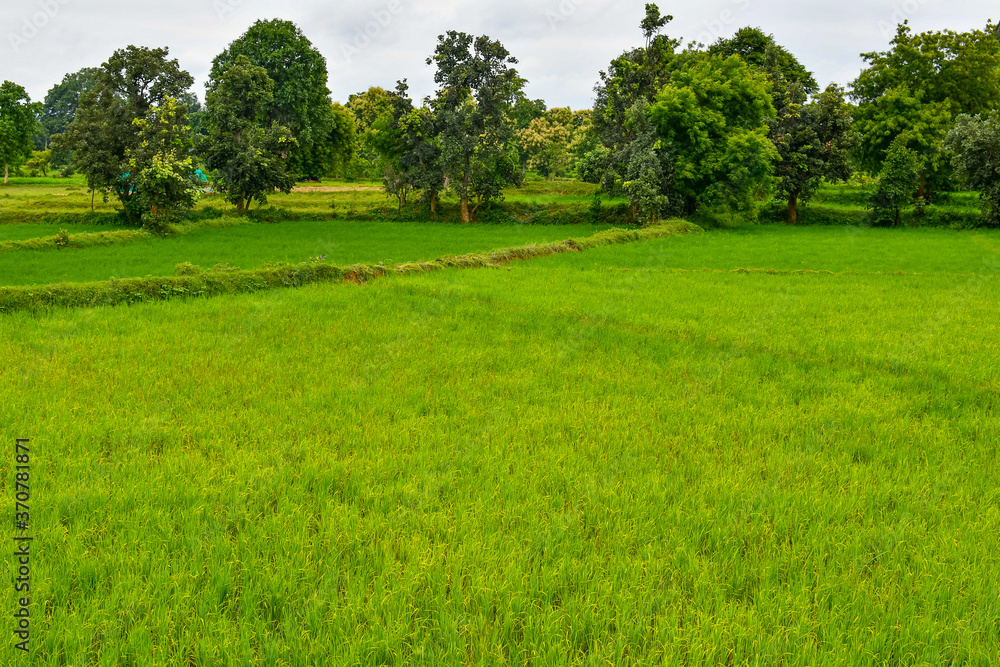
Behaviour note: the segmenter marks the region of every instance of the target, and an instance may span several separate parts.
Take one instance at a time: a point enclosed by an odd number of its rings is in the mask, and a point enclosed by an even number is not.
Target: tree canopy
[[[207,166],[215,172],[214,179],[215,187],[225,195],[227,201],[236,205],[238,215],[243,215],[253,200],[266,204],[268,194],[276,189],[288,194],[296,181],[288,171],[286,162],[288,153],[296,143],[289,129],[268,118],[276,86],[264,68],[253,64],[248,57],[241,55],[236,57],[232,65],[216,77],[214,85],[207,95],[206,123],[208,135],[201,148]]]
[[[60,83],[52,87],[47,93],[43,101],[39,119],[41,123],[41,131],[36,137],[36,145],[39,150],[47,149],[50,136],[63,133],[74,119],[81,95],[93,87],[98,72],[97,68],[84,68],[74,73],[69,73],[65,75]]]
[[[812,73],[805,68],[794,55],[775,41],[773,35],[765,34],[761,28],[745,27],[740,29],[730,38],[721,38],[708,48],[709,53],[725,58],[736,54],[750,66],[768,73],[769,79],[773,81],[780,77],[784,82],[799,84],[806,94],[815,94],[819,89]]]
[[[295,24],[289,21],[275,19],[270,21],[258,20],[243,34],[214,59],[206,88],[210,92],[217,86],[224,72],[234,65],[239,56],[244,56],[253,64],[264,69],[274,84],[273,94],[263,111],[265,124],[269,126],[274,123],[288,128],[298,143],[289,153],[290,168],[303,177],[318,179],[330,172],[335,166],[335,153],[322,145],[330,139],[333,122],[326,60]]]
[[[10,166],[18,167],[30,157],[34,146],[32,139],[39,126],[37,118],[40,108],[39,104],[33,103],[23,87],[11,81],[4,81],[0,86],[0,160],[4,165],[4,185],[8,185],[8,179]]]
[[[64,134],[53,137],[54,148],[75,151],[74,167],[86,175],[90,189],[106,193],[112,192],[118,197],[131,221],[138,221],[143,212],[136,194],[139,175],[130,165],[129,152],[137,149],[142,141],[139,121],[144,120],[152,108],[163,106],[168,99],[179,99],[193,83],[191,75],[180,68],[176,59],[168,60],[168,50],[164,48],[153,49],[131,46],[116,51],[98,71],[92,88],[81,94],[74,119]]]
[[[512,66],[518,62],[499,41],[492,40],[487,36],[474,37],[463,32],[449,31],[439,37],[434,56],[427,59],[427,64],[436,64],[435,81],[439,86],[436,96],[430,103],[435,115],[441,148],[441,165],[461,203],[461,220],[469,223],[475,210],[469,208],[470,196],[479,199],[476,208],[483,202],[498,197],[503,186],[516,180],[520,173],[516,151],[511,143],[514,127],[509,111],[525,82]]]
[[[1000,107],[1000,42],[993,26],[989,23],[986,29],[960,33],[952,31],[913,33],[906,20],[898,26],[889,51],[861,54],[869,65],[851,84],[851,96],[857,103],[857,128],[860,134],[859,156],[862,167],[873,173],[880,171],[889,147],[897,138],[921,158],[918,182],[913,185],[921,196],[928,197],[933,189],[941,187],[946,176],[947,160],[941,149],[952,120],[958,114],[976,114]]]

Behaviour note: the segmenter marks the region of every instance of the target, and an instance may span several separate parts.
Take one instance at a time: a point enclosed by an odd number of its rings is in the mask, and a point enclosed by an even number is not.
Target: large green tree
[[[861,54],[869,65],[851,85],[851,96],[857,102],[856,123],[861,136],[858,153],[862,167],[872,173],[880,171],[889,147],[898,138],[921,158],[918,181],[913,184],[919,196],[930,199],[934,189],[942,185],[946,177],[947,157],[942,151],[943,140],[955,115],[981,113],[1000,107],[1000,43],[994,26],[962,33],[951,31],[913,33],[906,21],[898,26],[889,51]]]
[[[10,166],[18,167],[30,157],[34,146],[32,139],[39,127],[37,116],[40,110],[40,105],[32,102],[23,87],[10,81],[4,81],[0,86],[0,159],[4,166],[4,185],[8,184]]]
[[[269,127],[274,123],[289,128],[298,143],[289,153],[289,163],[293,171],[304,178],[319,179],[336,168],[336,149],[332,150],[326,144],[332,139],[333,121],[326,60],[295,24],[289,21],[275,19],[258,21],[214,59],[207,86],[208,91],[214,90],[223,74],[233,66],[239,56],[246,56],[252,64],[263,68],[274,83],[273,95],[264,108],[264,120]]]
[[[692,212],[700,205],[718,205],[730,210],[754,214],[760,200],[772,185],[773,163],[779,157],[768,136],[767,120],[774,117],[775,113],[765,78],[735,55],[724,59],[701,52],[686,52],[669,83],[661,89],[650,112],[664,151],[669,157],[673,195],[681,200],[685,211]]]
[[[529,166],[543,176],[554,178],[567,170],[570,164],[569,143],[571,139],[571,111],[567,108],[558,108],[547,111],[543,116],[530,121],[529,127],[516,131],[521,146],[527,154]]]
[[[476,38],[465,33],[450,31],[439,37],[434,56],[428,58],[427,64],[436,64],[435,81],[439,86],[435,97],[430,103],[435,115],[441,149],[441,165],[460,201],[462,222],[469,222],[481,203],[497,197],[504,183],[516,182],[520,173],[516,148],[513,143],[514,126],[509,111],[525,83],[512,66],[517,62],[502,44],[484,35]],[[469,208],[470,196],[479,200],[474,210]]]
[[[153,107],[162,107],[168,98],[179,99],[193,83],[191,75],[180,68],[176,59],[168,60],[168,50],[164,48],[153,49],[131,46],[116,51],[98,71],[92,88],[81,94],[74,119],[65,132],[52,138],[54,149],[74,151],[73,168],[86,175],[91,190],[103,192],[106,198],[110,191],[117,196],[130,220],[138,221],[144,211],[136,198],[139,174],[130,166],[128,152],[137,148],[142,140],[140,126],[135,122],[145,119]],[[139,165],[140,172],[146,165]]]
[[[851,107],[845,102],[843,89],[832,84],[809,103],[804,102],[805,95],[801,85],[793,84],[786,89],[777,116],[769,121],[770,135],[780,158],[775,164],[776,190],[786,199],[789,224],[796,224],[798,216],[798,204],[806,202],[815,194],[823,180],[845,180],[851,176],[850,154],[856,142]]]
[[[94,68],[84,68],[76,72],[66,74],[60,83],[52,87],[47,93],[42,104],[42,109],[40,114],[41,130],[35,138],[36,147],[40,150],[44,150],[48,148],[49,139],[54,135],[63,133],[74,119],[81,95],[91,88],[95,83],[98,70]],[[58,156],[53,156],[57,164],[62,164]]]
[[[276,189],[288,194],[296,181],[288,169],[287,157],[295,142],[289,129],[270,119],[269,114],[275,92],[275,85],[264,68],[253,64],[247,56],[238,56],[228,68],[217,75],[212,89],[207,94],[205,124],[209,134],[200,147],[208,168],[214,171],[214,186],[225,195],[227,201],[236,205],[238,215],[244,215],[253,199],[264,205],[267,195]]]

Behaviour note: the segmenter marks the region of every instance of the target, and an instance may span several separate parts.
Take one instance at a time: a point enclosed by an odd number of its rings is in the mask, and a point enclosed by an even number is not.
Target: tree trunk
[[[4,179],[4,186],[8,185],[9,175],[9,165],[5,160]]]
[[[471,156],[467,154],[465,157],[465,167],[463,175],[463,183],[461,199],[461,219],[463,223],[468,223],[472,220],[469,213],[468,198],[468,193],[471,176]]]
[[[96,194],[96,190],[92,190],[92,194],[91,211],[94,212],[94,202]]]
[[[432,219],[436,219],[436,214],[437,196],[438,198],[437,192],[431,192],[430,199],[430,205],[431,215]]]
[[[797,212],[798,192],[790,193],[789,194],[787,205],[788,219],[788,224],[795,225],[797,224]]]

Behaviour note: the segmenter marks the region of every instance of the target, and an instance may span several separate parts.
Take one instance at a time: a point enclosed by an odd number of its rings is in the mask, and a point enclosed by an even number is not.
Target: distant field
[[[790,666],[993,665],[1000,663],[1000,557],[993,546],[1000,531],[1000,411],[997,235],[930,230],[789,229],[767,226],[598,249],[503,267],[382,279],[366,285],[324,285],[254,295],[0,317],[0,440],[32,437],[33,665],[786,665]],[[419,241],[386,237],[407,227],[345,225],[328,252],[378,260]],[[414,230],[429,244],[472,250],[490,229],[427,225]],[[221,230],[278,237],[300,227],[280,225]],[[4,496],[10,502],[13,458],[0,457]],[[829,273],[743,273],[736,269],[834,271]],[[15,664],[10,641],[0,646],[0,664]],[[222,261],[238,264],[244,236]]]
[[[37,222],[46,217],[62,216],[61,225],[72,224],[72,217],[89,214],[92,200],[84,179],[78,177],[68,178],[12,178],[9,186],[0,188],[0,228],[12,222]],[[379,216],[390,217],[396,214],[398,202],[384,193],[380,180],[345,181],[329,180],[321,183],[300,183],[288,194],[277,193],[268,197],[268,206],[291,210],[308,216],[352,217],[360,212],[380,211]],[[534,181],[526,181],[523,187],[506,189],[505,194],[508,201],[526,204],[574,204],[589,203],[595,186],[575,181]],[[195,212],[211,208],[221,212],[231,212],[235,210],[218,192],[200,195]],[[113,213],[122,206],[115,197],[110,197],[107,204],[99,193],[93,200],[95,213]],[[441,198],[447,205],[458,202],[453,196],[446,195]],[[421,209],[411,197],[410,210]],[[258,209],[256,202],[250,209]]]

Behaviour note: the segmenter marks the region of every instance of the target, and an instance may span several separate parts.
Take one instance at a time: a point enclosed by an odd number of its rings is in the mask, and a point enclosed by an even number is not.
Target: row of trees
[[[881,176],[872,203],[882,221],[899,222],[899,210],[915,197],[926,203],[958,183],[983,190],[988,218],[996,224],[999,205],[995,198],[997,108],[1000,104],[1000,43],[992,23],[984,31],[913,34],[906,23],[900,25],[889,51],[863,54],[868,66],[846,91],[834,84],[821,91],[810,71],[760,29],[746,28],[711,45],[688,44],[661,34],[671,19],[649,3],[642,24],[643,45],[624,52],[599,74],[593,111],[552,108],[525,97],[515,58],[497,41],[453,31],[441,36],[428,64],[435,66],[436,93],[415,106],[404,79],[391,92],[377,87],[350,97],[345,106],[330,102],[325,61],[293,23],[260,20],[213,61],[204,109],[189,91],[192,80],[163,49],[124,48],[100,67],[68,75],[39,105],[30,103],[23,89],[6,81],[0,91],[0,155],[7,171],[30,155],[33,134],[36,166],[68,163],[86,175],[93,190],[116,194],[131,217],[169,215],[189,204],[198,184],[190,177],[197,162],[212,172],[216,187],[242,212],[274,190],[287,191],[297,178],[318,178],[335,173],[379,176],[400,207],[417,197],[434,213],[441,194],[448,190],[459,198],[462,219],[469,222],[484,203],[497,199],[505,186],[520,184],[528,168],[548,177],[575,174],[629,200],[636,218],[646,222],[711,206],[753,215],[770,194],[784,199],[790,223],[823,180],[847,179],[855,169]]]

